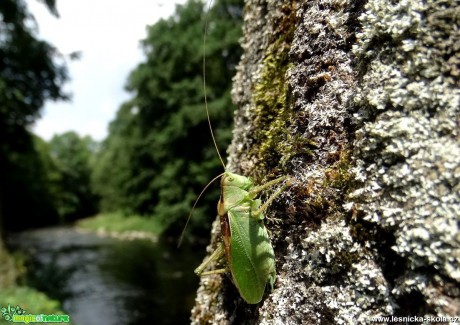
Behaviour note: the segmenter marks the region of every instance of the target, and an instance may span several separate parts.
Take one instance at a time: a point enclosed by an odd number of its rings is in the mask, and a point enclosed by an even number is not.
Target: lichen
[[[460,96],[458,73],[460,30],[460,9],[454,1],[407,1],[391,2],[373,0],[366,3],[366,10],[360,18],[363,28],[357,35],[358,41],[354,46],[354,53],[363,64],[369,62],[362,77],[362,83],[354,99],[357,110],[354,116],[354,122],[357,126],[355,145],[356,167],[354,171],[356,179],[363,184],[351,194],[349,207],[353,212],[356,218],[368,222],[376,228],[392,232],[395,237],[392,249],[397,256],[404,259],[408,274],[399,274],[400,278],[392,292],[394,299],[404,301],[403,297],[408,294],[419,294],[425,302],[418,307],[434,310],[439,315],[450,315],[452,306],[444,304],[447,298],[441,289],[433,289],[434,277],[441,276],[446,283],[458,283],[460,279],[460,240],[459,236],[460,196],[459,191],[460,175],[459,112]]]
[[[233,97],[239,108],[235,117],[234,137],[230,149],[229,167],[232,171],[263,176],[281,168],[292,177],[292,186],[275,202],[267,213],[265,221],[270,230],[276,257],[278,276],[274,291],[267,295],[261,304],[251,309],[232,293],[231,286],[219,289],[219,293],[200,291],[198,301],[206,310],[205,315],[215,323],[228,324],[243,320],[249,324],[368,324],[374,316],[407,316],[422,315],[451,316],[460,314],[459,272],[460,240],[458,233],[460,210],[460,135],[459,104],[460,22],[459,7],[454,0],[352,1],[343,0],[309,1],[269,0],[246,0],[244,50],[233,88]],[[287,8],[296,8],[296,28],[287,48],[282,35],[275,33]]]

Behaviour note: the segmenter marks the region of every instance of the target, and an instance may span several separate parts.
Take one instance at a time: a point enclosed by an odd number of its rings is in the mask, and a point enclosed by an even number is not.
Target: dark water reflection
[[[174,243],[155,243],[145,240],[124,241],[107,238],[101,238],[89,233],[83,233],[72,228],[58,227],[25,232],[12,236],[9,240],[10,245],[25,252],[28,257],[28,284],[61,301],[64,311],[69,314],[74,325],[88,325],[185,324],[189,323],[190,311],[192,307],[198,282],[197,278],[193,273],[193,268],[200,263],[200,258],[189,247],[177,251]]]

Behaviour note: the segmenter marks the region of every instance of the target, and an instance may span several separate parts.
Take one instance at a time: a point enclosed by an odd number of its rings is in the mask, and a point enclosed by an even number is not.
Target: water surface
[[[136,240],[130,241],[99,237],[92,233],[82,232],[70,227],[55,227],[24,232],[12,235],[9,239],[10,245],[25,252],[27,258],[28,284],[61,301],[63,310],[69,315],[74,325],[116,325],[159,324],[188,324],[190,313],[198,284],[198,278],[193,274],[193,270],[200,262],[202,256],[196,256],[196,250],[186,247],[178,251],[175,247],[175,243],[153,242],[146,240]]]

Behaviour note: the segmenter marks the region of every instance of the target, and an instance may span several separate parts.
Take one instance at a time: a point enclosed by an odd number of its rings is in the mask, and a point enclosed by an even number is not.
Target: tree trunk
[[[252,177],[258,185],[280,175],[291,175],[293,183],[267,210],[265,223],[270,231],[276,257],[277,279],[273,292],[267,293],[259,305],[248,305],[242,300],[227,274],[202,277],[192,316],[192,324],[334,324],[369,323],[374,316],[460,316],[460,236],[458,230],[460,219],[460,148],[459,140],[460,15],[459,1],[379,1],[320,1],[246,0],[243,46],[244,51],[234,79],[233,98],[238,107],[235,118],[234,138],[229,150],[228,170]],[[212,230],[210,253],[221,239],[217,221]]]

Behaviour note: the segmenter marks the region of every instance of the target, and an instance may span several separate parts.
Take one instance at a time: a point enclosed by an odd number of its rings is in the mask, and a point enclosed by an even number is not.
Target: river
[[[62,303],[62,309],[69,315],[73,325],[91,325],[188,324],[199,279],[193,274],[193,268],[199,264],[202,257],[196,254],[197,249],[186,247],[178,251],[173,243],[160,242],[156,243],[146,240],[122,240],[110,238],[102,238],[92,233],[83,232],[71,227],[54,227],[13,234],[8,241],[11,246],[25,253],[27,260],[27,284],[40,290]]]

